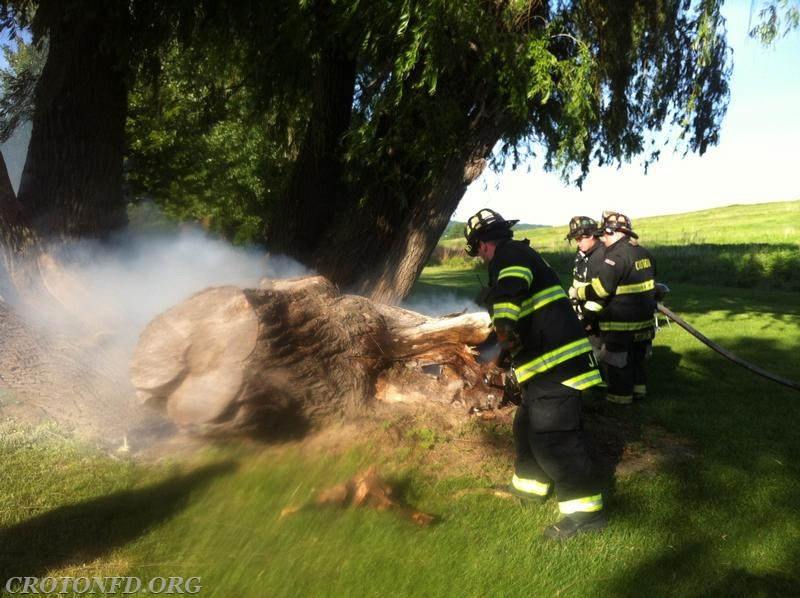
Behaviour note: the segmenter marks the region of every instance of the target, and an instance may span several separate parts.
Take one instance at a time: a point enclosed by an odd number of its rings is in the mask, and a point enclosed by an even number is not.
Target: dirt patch
[[[691,460],[697,452],[691,441],[657,426],[639,422],[637,416],[637,410],[646,409],[646,403],[637,403],[628,406],[616,405],[603,400],[590,398],[584,401],[583,410],[587,443],[598,467],[603,475],[619,478],[634,474],[660,471],[675,464]]]
[[[472,477],[485,480],[488,486],[506,484],[513,472],[514,449],[511,427],[516,407],[508,406],[490,411],[467,414],[462,406],[445,407],[395,404],[376,406],[375,411],[353,420],[339,421],[292,443],[311,455],[340,454],[358,445],[367,446],[373,452],[375,461],[397,466],[417,468],[434,477]],[[608,479],[656,472],[693,458],[697,451],[690,441],[658,427],[637,422],[634,410],[646,405],[624,407],[597,400],[587,399],[584,403],[584,430],[589,448],[600,474]]]
[[[302,437],[268,441],[256,439],[257,444],[289,442],[313,454],[339,454],[359,445],[368,445],[375,454],[376,461],[417,468],[429,475],[447,477],[462,476],[483,479],[489,484],[505,484],[512,474],[514,450],[511,429],[515,406],[468,414],[467,406],[415,403],[375,403],[370,411],[354,418],[338,420]],[[51,421],[66,432],[95,440],[100,447],[115,455],[122,453],[141,460],[157,460],[163,457],[178,458],[191,455],[204,445],[215,440],[183,432],[153,410],[143,406],[129,406],[124,416],[115,412],[107,402],[100,399],[79,409],[64,399],[65,392],[42,392],[41,386],[11,388],[6,385],[7,371],[15,372],[14,361],[7,357],[0,371],[0,417],[29,425]],[[689,441],[657,427],[639,423],[633,414],[647,405],[619,406],[588,397],[583,404],[585,434],[592,455],[601,474],[607,479],[662,469],[672,464],[691,459],[696,452]],[[104,416],[96,422],[94,413]]]

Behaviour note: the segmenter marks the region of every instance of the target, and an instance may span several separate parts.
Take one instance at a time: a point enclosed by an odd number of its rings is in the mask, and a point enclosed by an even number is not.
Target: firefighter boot
[[[588,513],[577,512],[566,516],[556,523],[548,526],[544,529],[543,536],[549,539],[557,539],[568,538],[578,534],[600,530],[604,528],[608,522],[603,510],[594,512]]]

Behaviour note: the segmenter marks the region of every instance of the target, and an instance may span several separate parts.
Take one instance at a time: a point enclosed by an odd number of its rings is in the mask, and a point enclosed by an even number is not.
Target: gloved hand
[[[578,290],[574,286],[570,286],[568,289],[567,293],[569,298],[574,300],[578,299]]]
[[[507,353],[511,356],[517,353],[522,346],[522,342],[512,323],[501,322],[495,325],[495,329],[502,353]]]
[[[496,359],[494,365],[498,370],[503,371],[509,370],[512,366],[513,362],[511,353],[505,350],[501,350]]]

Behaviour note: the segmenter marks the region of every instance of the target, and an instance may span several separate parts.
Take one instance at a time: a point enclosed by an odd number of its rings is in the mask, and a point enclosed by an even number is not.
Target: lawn
[[[800,511],[797,507],[800,441],[793,424],[800,420],[800,393],[757,376],[719,356],[677,326],[662,320],[651,360],[648,400],[628,407],[607,404],[594,394],[583,401],[591,447],[606,460],[606,501],[611,523],[604,532],[555,543],[541,537],[541,528],[558,517],[555,501],[533,506],[492,492],[493,485],[506,483],[511,471],[511,440],[507,414],[494,420],[465,417],[459,421],[412,412],[385,412],[341,424],[305,440],[275,444],[242,440],[203,444],[176,443],[145,459],[106,453],[55,428],[5,421],[0,432],[0,593],[9,577],[79,577],[199,578],[201,596],[522,596],[796,596],[800,591]],[[715,341],[736,354],[786,378],[800,381],[800,304],[793,290],[733,287],[702,279],[672,284],[665,304]],[[432,526],[418,526],[393,512],[351,507],[307,506],[320,490],[340,483],[373,464],[405,503],[436,517]],[[425,270],[410,300],[468,306],[479,286],[477,270],[439,266]],[[296,512],[283,516],[287,507],[304,507]],[[677,266],[665,261],[665,272]]]

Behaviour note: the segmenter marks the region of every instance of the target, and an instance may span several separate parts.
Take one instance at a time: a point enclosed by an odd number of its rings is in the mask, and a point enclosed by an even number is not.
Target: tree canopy
[[[425,0],[298,0],[280,3],[167,0],[110,0],[99,4],[88,0],[7,0],[0,4],[4,27],[29,23],[37,39],[48,39],[51,48],[36,89],[31,153],[20,190],[27,224],[44,236],[97,234],[120,225],[123,180],[133,201],[151,198],[177,217],[198,219],[229,238],[264,243],[271,252],[287,253],[347,289],[391,302],[410,290],[469,183],[490,163],[517,162],[529,154],[542,155],[546,169],[559,172],[565,180],[580,185],[593,164],[623,163],[640,156],[645,166],[659,157],[654,135],[667,130],[686,151],[701,153],[716,143],[727,104],[730,61],[720,0],[559,0]],[[77,113],[73,121],[52,121],[52,114]],[[61,169],[46,169],[43,164],[61,161]],[[100,139],[97,122],[106,123]]]

